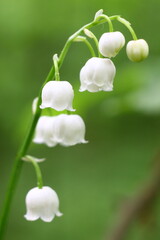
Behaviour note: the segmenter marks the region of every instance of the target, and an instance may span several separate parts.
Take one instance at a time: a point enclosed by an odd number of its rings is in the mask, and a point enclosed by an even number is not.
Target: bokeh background
[[[40,87],[44,80],[52,64],[52,57],[55,52],[59,54],[67,38],[79,28],[92,20],[96,11],[102,8],[106,14],[111,15],[119,14],[131,22],[139,38],[144,38],[150,46],[150,57],[142,63],[133,63],[128,60],[124,48],[114,60],[117,71],[114,86],[114,91],[109,93],[79,93],[79,71],[90,56],[89,52],[82,43],[76,43],[72,46],[61,70],[61,79],[69,81],[73,84],[75,95],[74,106],[85,121],[86,127],[86,138],[90,143],[67,148],[61,147],[49,148],[45,146],[32,144],[28,153],[38,157],[46,157],[47,161],[41,164],[45,186],[50,186],[56,190],[60,199],[60,209],[65,215],[60,218],[56,218],[52,223],[45,223],[39,220],[35,222],[28,222],[24,219],[25,209],[25,196],[30,189],[36,186],[36,181],[34,169],[30,164],[24,164],[12,205],[5,239],[27,240],[31,239],[48,240],[54,239],[63,240],[75,239],[80,240],[92,240],[109,239],[107,236],[114,227],[118,218],[118,212],[124,202],[137,194],[150,176],[151,172],[154,167],[154,158],[160,148],[160,39],[159,24],[160,0],[147,1],[143,0],[107,0],[87,0],[57,0],[0,0],[0,92],[1,114],[0,121],[1,141],[0,174],[0,208],[2,204],[14,158],[19,147],[23,140],[30,121],[32,117],[31,109],[32,101],[37,95]],[[124,240],[160,240],[160,201],[157,196],[150,212],[146,208],[146,218],[133,221]],[[123,32],[127,41],[131,40],[130,34],[126,28],[119,23],[114,23],[115,29]],[[107,23],[92,30],[99,36],[108,29]]]

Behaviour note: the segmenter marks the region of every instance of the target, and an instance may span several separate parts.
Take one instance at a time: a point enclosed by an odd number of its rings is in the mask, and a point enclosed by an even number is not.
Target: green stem
[[[22,168],[23,162],[21,159],[26,154],[31,143],[36,125],[39,118],[41,114],[41,110],[38,106],[37,108],[33,118],[27,134],[14,161],[14,162],[7,190],[1,217],[0,222],[0,240],[2,240],[6,226],[7,220],[9,213],[13,196],[20,174]],[[60,55],[58,63],[59,67],[60,68],[69,49],[74,39],[86,28],[90,28],[97,25],[104,23],[108,20],[106,19],[102,19],[104,20],[99,21],[96,19],[90,23],[85,25],[82,27],[70,37],[69,38],[65,44]],[[42,86],[39,94],[37,106],[41,105],[41,92],[44,85],[49,81],[53,79],[55,71],[53,65],[47,77]]]
[[[85,28],[88,29],[97,25],[103,24],[104,23],[108,21],[109,20],[105,19],[99,20],[99,18],[87,24],[82,27],[72,35],[70,36],[65,44],[65,45],[60,55],[59,60],[59,68],[60,68],[67,53],[71,45],[75,38],[83,32]]]
[[[35,114],[30,127],[23,144],[15,159],[11,175],[8,188],[6,195],[5,202],[4,200],[4,205],[1,218],[0,227],[0,239],[4,238],[3,237],[4,232],[6,223],[10,208],[12,198],[17,184],[18,178],[19,178],[23,162],[20,160],[25,154],[28,149],[29,146],[32,139],[35,127],[41,113],[41,112],[40,108],[37,108],[37,110]]]
[[[123,18],[122,19],[119,15],[117,18],[117,20],[127,27],[131,34],[134,40],[137,40],[137,37],[135,32],[131,26],[131,25],[128,21]]]
[[[27,133],[23,143],[22,144],[14,161],[14,162],[10,178],[8,187],[4,201],[4,205],[2,209],[2,212],[0,222],[0,240],[4,238],[3,237],[5,230],[7,221],[7,217],[8,217],[11,205],[11,200],[12,202],[14,192],[19,178],[23,163],[23,161],[21,161],[21,159],[26,153],[29,147],[32,140],[35,128],[38,120],[41,114],[41,109],[38,107],[37,107],[30,126]],[[52,67],[43,85],[50,80],[51,80],[54,75],[54,68]],[[41,90],[38,99],[37,106],[39,106],[41,102]]]
[[[59,69],[58,64],[58,57],[56,53],[53,57],[54,66],[55,70],[55,79],[56,81],[60,81]]]
[[[93,57],[97,57],[96,56],[95,52],[92,46],[88,40],[84,37],[82,36],[78,36],[75,40],[75,42],[84,42],[88,48],[90,52]]]
[[[36,158],[34,158],[31,156],[27,155],[26,157],[25,155],[25,160],[27,160],[27,161],[32,163],[35,169],[36,174],[37,178],[37,184],[38,188],[42,189],[41,188],[43,187],[43,183],[41,171],[39,166],[35,159]]]
[[[108,15],[103,14],[96,18],[96,20],[97,20],[101,18],[103,18],[108,22],[109,26],[109,31],[112,32],[113,32],[113,25],[111,21],[110,17],[106,16]]]
[[[92,56],[95,57],[96,57],[96,55],[94,51],[94,50],[91,45],[87,39],[84,39],[84,43],[86,44],[89,49]]]

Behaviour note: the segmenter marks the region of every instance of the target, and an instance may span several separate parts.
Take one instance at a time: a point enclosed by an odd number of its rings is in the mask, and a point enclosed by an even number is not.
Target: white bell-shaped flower
[[[80,78],[81,86],[79,91],[82,91],[80,92],[87,90],[90,92],[107,91],[112,91],[113,87],[113,82],[116,71],[116,69],[113,63],[110,59],[105,59],[94,57],[90,59],[89,59],[83,67],[80,72]]]
[[[72,107],[72,103],[74,96],[74,92],[72,86],[69,82],[65,81],[50,81],[46,83],[42,90],[42,103],[40,107],[42,109],[50,107],[58,111],[68,110],[70,111],[74,111],[74,109]]]
[[[123,46],[125,45],[125,39],[122,33],[118,31],[114,32],[110,32],[104,33],[101,37],[99,41],[99,50],[100,52],[103,56],[111,58],[111,57],[115,57]]]
[[[54,123],[55,117],[43,116],[41,116],[38,121],[35,132],[35,136],[33,140],[34,143],[42,144],[43,143],[50,147],[52,147],[56,145],[57,143],[54,141],[53,141],[54,129]]]
[[[54,123],[55,133],[54,137],[53,135],[53,140],[61,145],[66,146],[72,146],[79,143],[86,143],[88,142],[84,139],[85,135],[85,125],[83,119],[78,115],[70,115],[62,114],[58,116],[57,116]]]
[[[128,42],[126,49],[127,55],[130,60],[134,62],[139,62],[143,60],[148,57],[149,51],[149,47],[146,41],[142,39],[138,39],[140,40],[133,40]]]
[[[55,216],[62,216],[62,213],[59,212],[59,200],[57,194],[54,190],[47,186],[45,186],[41,188],[42,189],[36,187],[30,190],[27,195],[26,198],[26,204],[27,212],[25,216],[24,217],[29,221],[34,221],[40,218],[41,219],[46,222],[51,222]]]

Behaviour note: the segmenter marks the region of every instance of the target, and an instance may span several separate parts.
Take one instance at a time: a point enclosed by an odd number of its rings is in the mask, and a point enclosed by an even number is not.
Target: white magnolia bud
[[[72,107],[72,103],[74,95],[74,92],[72,86],[69,82],[65,81],[50,81],[46,83],[42,90],[42,103],[40,107],[42,109],[50,107],[58,111],[68,110],[70,111],[74,111],[74,109]]]
[[[55,216],[62,216],[62,213],[59,212],[59,200],[57,194],[54,190],[47,186],[45,186],[41,188],[42,189],[36,187],[30,190],[27,195],[26,198],[26,204],[27,212],[25,216],[24,217],[29,221],[34,221],[40,218],[42,220],[46,222],[51,222]]]
[[[80,72],[80,78],[81,86],[79,91],[82,91],[80,92],[87,90],[90,92],[107,91],[112,91],[113,87],[113,82],[116,71],[116,69],[113,63],[110,59],[105,59],[94,57],[90,59],[89,59],[83,67]]]
[[[35,132],[35,136],[33,140],[34,143],[42,144],[43,143],[50,147],[52,147],[56,145],[57,143],[53,141],[54,129],[54,123],[55,117],[43,116],[41,116],[38,121]]]
[[[62,114],[57,116],[54,123],[55,133],[53,140],[61,145],[66,146],[72,146],[79,143],[86,143],[88,142],[84,139],[85,135],[85,125],[83,119],[78,115],[70,115]]]
[[[126,49],[127,55],[130,60],[134,62],[139,62],[143,60],[148,57],[149,51],[149,47],[146,41],[142,39],[138,39],[140,40],[133,40],[128,42]]]
[[[104,33],[101,37],[99,41],[99,50],[100,52],[103,56],[111,58],[111,57],[115,57],[123,46],[125,45],[125,39],[122,33],[117,31],[118,32],[110,32]]]

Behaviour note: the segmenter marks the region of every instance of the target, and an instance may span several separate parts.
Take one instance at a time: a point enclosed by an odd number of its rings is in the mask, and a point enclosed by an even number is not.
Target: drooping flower
[[[116,69],[113,63],[110,59],[105,59],[94,57],[90,59],[89,59],[83,67],[80,72],[80,79],[81,85],[80,90],[81,92],[87,90],[90,92],[107,91],[112,91],[113,87],[113,82],[116,71]]]
[[[54,147],[58,144],[65,146],[71,146],[80,143],[86,143],[85,138],[84,140],[85,132],[85,126],[84,122],[80,116],[78,115],[73,115],[61,114],[57,116],[41,116],[39,119],[36,127],[35,136],[33,140],[34,143],[42,144],[43,143],[50,147]]]
[[[72,103],[74,95],[74,92],[72,86],[69,82],[65,81],[50,81],[46,83],[42,90],[42,103],[40,106],[41,109],[47,108],[49,107],[54,109],[58,111],[68,110],[70,111],[74,111],[74,109],[72,107]]]
[[[53,142],[54,130],[54,123],[55,117],[45,116],[41,116],[38,121],[35,132],[35,136],[33,140],[34,143],[42,144],[43,143],[50,147],[52,147],[56,145],[57,144],[54,140]]]
[[[36,187],[30,190],[27,195],[26,198],[26,204],[27,212],[25,216],[24,217],[29,221],[34,221],[40,218],[42,220],[46,222],[51,222],[55,216],[62,216],[62,213],[59,212],[59,200],[56,192],[51,188],[47,186],[45,186],[41,188],[42,189]]]
[[[135,40],[129,41],[126,48],[126,52],[129,59],[134,62],[139,62],[143,60],[148,57],[149,51],[149,47],[147,43],[144,39],[138,39],[140,40]]]
[[[123,46],[125,45],[125,39],[122,33],[118,31],[114,32],[109,32],[105,33],[100,37],[99,44],[99,50],[100,52],[103,56],[111,58],[111,57],[115,57]]]
[[[57,116],[54,123],[55,133],[53,140],[61,145],[66,146],[72,146],[79,143],[86,143],[88,142],[84,139],[85,135],[85,125],[83,119],[78,115],[70,115],[62,114],[58,116]]]

